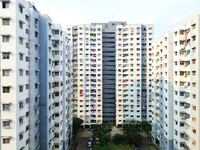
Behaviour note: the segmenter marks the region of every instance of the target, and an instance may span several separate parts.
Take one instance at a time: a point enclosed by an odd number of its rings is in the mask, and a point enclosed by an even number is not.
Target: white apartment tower
[[[173,84],[174,90],[173,98],[174,102],[174,149],[178,150],[188,149],[195,150],[200,149],[200,97],[199,93],[200,83],[199,79],[200,75],[200,71],[199,67],[200,63],[200,20],[200,12],[196,13],[184,21],[174,28],[173,40],[174,42],[173,49],[174,47],[174,74],[173,72],[174,80]]]
[[[25,150],[32,149],[39,149],[39,103],[39,54],[38,49],[34,49],[39,46],[39,35],[38,20],[39,14],[35,7],[28,2],[21,0],[1,0],[0,5],[1,5],[0,10],[0,45],[1,56],[0,60],[1,68],[1,95],[0,99],[1,103],[1,129],[0,127],[1,134],[0,139],[1,137],[0,149]]]
[[[52,64],[52,53],[53,45],[52,47],[53,29],[53,24],[51,18],[48,17],[48,15],[40,15],[40,19],[39,26],[41,32],[40,35],[40,50],[39,48],[40,56],[40,81],[42,81],[42,83],[40,86],[40,90],[43,91],[40,96],[41,99],[40,104],[40,134],[40,143],[43,143],[40,148],[43,149],[48,149],[48,148],[53,146],[54,145],[53,141],[54,135],[53,129],[54,125],[52,120],[53,116],[53,109],[51,109],[52,105],[53,105],[52,94],[53,93],[52,84],[53,80],[52,75],[53,68],[51,62]]]
[[[66,32],[62,30],[62,27],[58,24],[52,24],[51,19],[46,15],[40,15],[41,22],[40,26],[42,34],[40,44],[41,44],[40,48],[41,56],[41,71],[40,80],[44,82],[40,89],[42,92],[40,97],[44,100],[40,102],[41,106],[41,126],[40,128],[41,138],[40,142],[42,143],[41,146],[42,149],[53,149],[58,150],[65,149],[65,150],[69,148],[70,141],[72,137],[71,134],[72,127],[71,126],[72,120],[71,111],[71,97],[70,93],[71,91],[71,87],[69,87],[71,83],[71,78],[68,78],[68,73],[72,72],[68,67],[70,68],[70,62],[68,65],[68,54],[69,49],[67,41]]]
[[[65,76],[73,71],[70,69],[71,59],[67,54],[71,51],[68,45],[66,34],[58,24],[53,24],[48,15],[41,15],[35,7],[29,2],[22,0],[0,0],[0,57],[0,83],[1,87],[0,98],[1,105],[0,116],[1,120],[0,125],[0,149],[25,150],[31,149],[35,150],[44,149],[56,149],[54,150],[68,149],[72,138],[72,121],[71,84],[72,79]]]
[[[200,42],[199,38],[200,24],[200,12],[196,13],[178,25],[174,28],[173,32],[167,32],[158,42],[154,44],[153,49],[153,57],[152,84],[152,105],[154,106],[152,110],[152,141],[156,144],[162,149],[189,150],[195,150],[200,149],[200,125],[199,120],[200,116],[199,109],[200,105],[199,98],[199,88],[200,84],[199,77],[199,71],[200,57],[199,48]]]
[[[78,25],[76,26],[66,26],[66,30],[69,40],[72,45],[73,77],[73,99],[74,105],[73,103],[74,111],[73,109],[74,116],[78,117],[84,120],[83,127],[90,127],[95,124],[102,123],[102,25]]]
[[[121,126],[125,120],[130,119],[135,119],[141,121],[151,120],[151,112],[150,81],[151,75],[149,71],[151,72],[151,45],[153,41],[153,36],[154,32],[153,25],[129,24],[131,25],[117,25],[116,28],[116,88],[116,125]]]
[[[166,150],[169,149],[173,149],[173,133],[174,135],[173,127],[173,96],[173,32],[171,31],[164,34],[164,35],[159,41],[153,44],[152,49],[152,77],[151,79],[152,93],[152,138],[153,142],[157,145],[162,149]]]

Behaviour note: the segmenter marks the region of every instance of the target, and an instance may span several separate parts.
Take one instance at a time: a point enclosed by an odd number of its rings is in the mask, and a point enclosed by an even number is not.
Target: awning
[[[11,119],[0,119],[3,121],[11,121]]]
[[[1,33],[3,34],[0,34],[2,36],[10,36],[12,35],[5,33]]]
[[[2,68],[2,70],[11,70],[11,68]]]
[[[3,138],[11,138],[11,136],[0,136]]]
[[[24,8],[25,8],[24,5],[23,6],[20,2],[19,5],[20,6]]]
[[[9,16],[0,16],[0,18],[5,19],[11,19],[11,17]]]
[[[40,134],[41,133],[37,133],[36,136],[39,136]]]
[[[11,104],[11,102],[0,102],[3,104]]]

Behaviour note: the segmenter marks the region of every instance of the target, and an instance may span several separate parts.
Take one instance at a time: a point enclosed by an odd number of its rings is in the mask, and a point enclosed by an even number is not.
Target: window
[[[3,138],[3,144],[10,144],[10,138]]]
[[[26,43],[26,48],[29,48],[29,43]]]
[[[35,19],[35,27],[38,28],[38,25],[39,21],[36,17]]]
[[[19,92],[23,92],[23,86],[19,86]]]
[[[196,122],[196,118],[192,118],[192,121],[195,122]]]
[[[2,59],[9,59],[10,57],[10,53],[3,53],[2,55]]]
[[[35,50],[38,50],[38,45],[35,45]]]
[[[2,19],[2,25],[10,25],[10,20],[8,19]]]
[[[19,102],[19,107],[20,109],[24,108],[24,106],[23,102]]]
[[[19,54],[19,60],[23,60],[23,54]]]
[[[192,64],[195,64],[196,63],[196,59],[193,59],[192,62]]]
[[[21,68],[19,71],[19,76],[23,76],[23,70]]]
[[[10,87],[3,87],[3,93],[10,93]]]
[[[192,27],[193,30],[196,29],[196,24],[193,24]]]
[[[35,115],[39,115],[39,108],[38,108],[36,109],[35,110]]]
[[[3,128],[10,128],[10,120],[6,121],[3,121]]]
[[[182,122],[180,122],[180,127],[184,127],[184,123]]]
[[[23,138],[23,133],[20,133],[19,136],[19,140],[22,140]]]
[[[36,70],[35,72],[35,76],[38,76],[39,75],[39,71]]]
[[[29,57],[26,57],[26,62],[29,62]]]
[[[35,32],[35,37],[38,38],[38,32]]]
[[[36,82],[35,87],[36,90],[38,88],[38,84]]]
[[[56,112],[55,117],[59,117],[59,113],[57,113]]]
[[[19,12],[22,13],[23,13],[23,7],[21,6],[19,6]]]
[[[38,132],[35,136],[35,141],[38,141],[39,139],[39,134]]]
[[[3,104],[3,111],[10,111],[10,104]]]
[[[55,30],[54,32],[57,36],[59,34],[59,30]]]
[[[3,76],[9,76],[10,72],[10,70],[3,70]]]
[[[24,121],[23,122],[23,117],[20,117],[19,120],[19,125],[22,125]]]
[[[196,87],[196,83],[192,83],[192,86],[195,87]]]
[[[36,56],[35,60],[35,63],[38,63],[38,58]]]
[[[19,39],[19,44],[23,45],[23,38],[21,36]]]
[[[184,92],[180,92],[180,96],[184,96]]]
[[[2,8],[4,9],[9,8],[9,2],[2,2]]]
[[[3,43],[8,42],[10,41],[10,37],[8,36],[2,36],[2,42],[5,42]]]
[[[23,29],[23,22],[21,21],[19,21],[19,28]]]
[[[29,20],[29,16],[27,15],[25,15],[25,18],[28,22]]]
[[[39,96],[35,97],[35,103],[38,103],[39,101],[39,97],[37,97]]]

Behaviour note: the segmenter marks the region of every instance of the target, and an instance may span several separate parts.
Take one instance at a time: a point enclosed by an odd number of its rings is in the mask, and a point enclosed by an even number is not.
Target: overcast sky
[[[29,0],[34,3],[37,9],[43,14],[48,14],[52,19],[54,23],[59,23],[63,26],[65,25],[88,24],[92,22],[97,22],[120,21],[127,21],[128,24],[142,23],[143,24],[154,24],[155,30],[154,29],[155,35],[155,42],[166,32],[173,29],[178,23],[184,20],[198,11],[200,11],[200,0]]]

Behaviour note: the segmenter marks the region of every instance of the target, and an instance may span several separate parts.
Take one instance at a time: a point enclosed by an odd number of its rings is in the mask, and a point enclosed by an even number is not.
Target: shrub
[[[113,137],[113,142],[117,145],[122,144],[124,142],[124,138],[123,135],[117,133],[117,135],[116,133]]]

